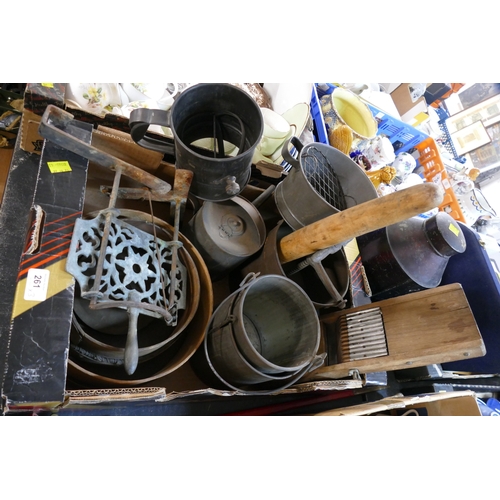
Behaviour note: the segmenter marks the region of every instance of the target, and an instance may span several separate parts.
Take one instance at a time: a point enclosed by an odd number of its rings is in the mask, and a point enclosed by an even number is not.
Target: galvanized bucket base
[[[198,377],[202,380],[210,387],[221,390],[230,390],[234,391],[239,395],[247,396],[258,395],[270,395],[279,393],[299,382],[308,373],[316,369],[322,365],[324,361],[324,355],[318,355],[314,357],[308,365],[295,373],[290,377],[285,380],[276,380],[253,384],[247,384],[235,382],[229,379],[226,374],[221,373],[214,365],[211,355],[209,353],[208,345],[213,325],[211,322],[207,328],[203,343],[193,356],[190,361],[191,366]]]

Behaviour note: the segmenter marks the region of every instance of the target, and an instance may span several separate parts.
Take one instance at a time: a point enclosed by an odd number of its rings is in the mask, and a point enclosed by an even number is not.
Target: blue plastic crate
[[[314,134],[317,142],[325,144],[329,144],[327,132],[323,117],[323,116],[319,99],[320,99],[315,85],[313,85],[312,95],[311,99],[310,110],[311,115],[314,125]]]
[[[440,122],[443,122],[450,116],[448,112],[444,108],[440,106],[441,107],[435,108],[435,110],[439,118]]]
[[[388,137],[392,144],[396,154],[408,151],[416,146],[429,137],[427,134],[425,134],[414,127],[400,120],[395,118],[383,111],[368,103],[367,104],[378,123],[378,133],[379,135],[383,134]]]
[[[466,159],[465,157],[459,156],[457,152],[452,139],[449,133],[446,123],[446,119],[438,121],[438,124],[442,133],[441,140],[442,145],[455,160],[461,163],[465,163]]]
[[[387,136],[393,145],[396,154],[408,151],[429,137],[429,136],[408,124],[400,120],[395,118],[369,103],[367,104],[378,123],[378,134]],[[315,88],[317,99],[317,113],[319,116],[313,116],[316,128],[321,129],[319,122],[322,121],[322,127],[321,134],[324,129],[324,143],[328,145],[328,137],[319,101],[325,95],[330,95],[337,86],[329,83],[319,85],[315,84]]]

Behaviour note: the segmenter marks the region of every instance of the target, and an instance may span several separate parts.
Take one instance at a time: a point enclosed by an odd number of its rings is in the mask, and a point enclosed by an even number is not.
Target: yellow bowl
[[[335,128],[341,124],[349,126],[352,130],[354,139],[353,144],[353,148],[362,141],[373,138],[377,134],[378,128],[378,124],[368,106],[354,93],[345,89],[338,87],[332,93],[321,98],[321,107],[324,118],[325,124],[328,128]]]

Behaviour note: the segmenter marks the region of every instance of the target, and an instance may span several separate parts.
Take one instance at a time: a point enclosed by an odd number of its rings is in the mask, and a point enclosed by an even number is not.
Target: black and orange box
[[[11,165],[0,212],[1,249],[0,298],[0,364],[2,413],[59,406],[64,400],[75,285],[74,278],[65,270],[67,257],[75,221],[82,216],[88,165],[88,160],[45,140],[41,156],[16,148]],[[76,121],[70,133],[82,141],[91,144],[92,125]]]

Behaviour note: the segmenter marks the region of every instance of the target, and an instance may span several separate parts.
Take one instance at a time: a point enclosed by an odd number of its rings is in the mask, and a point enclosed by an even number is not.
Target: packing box
[[[28,153],[16,146],[13,156],[0,213],[1,244],[0,303],[0,359],[2,403],[20,408],[27,406],[54,406],[63,402],[66,379],[69,337],[74,293],[74,278],[65,271],[65,262],[75,220],[81,216],[84,199],[88,162],[81,157],[47,142],[39,155]],[[72,133],[84,142],[90,142],[92,126],[79,122],[73,125]]]
[[[2,202],[5,185],[13,154],[14,150],[13,148],[0,148],[0,206]]]
[[[427,107],[424,97],[421,97],[414,101],[410,94],[409,83],[402,83],[397,87],[390,94],[402,120],[408,123],[412,121],[414,117],[422,111],[425,111]]]
[[[407,415],[422,416],[481,416],[481,412],[479,408],[475,393],[471,391],[448,392],[425,394],[414,396],[395,396],[382,399],[377,401],[345,408],[331,410],[319,413],[317,416],[401,416]]]
[[[43,143],[43,139],[38,132],[41,117],[47,106],[51,104],[61,108],[65,107],[64,99],[65,95],[65,84],[61,83],[28,83],[25,88],[23,117],[19,134],[21,138],[20,147],[25,151],[40,154]]]
[[[4,203],[1,210],[0,226],[7,237],[1,239],[0,310],[0,371],[3,375],[1,386],[3,413],[10,414],[26,412],[53,413],[86,407],[127,411],[139,404],[167,404],[180,398],[214,398],[227,401],[226,396],[239,396],[238,391],[207,384],[193,367],[190,359],[174,371],[147,383],[120,387],[77,380],[70,359],[72,320],[76,281],[65,270],[66,257],[75,221],[82,213],[107,207],[108,197],[99,191],[102,184],[110,184],[114,174],[109,169],[97,166],[47,141],[43,142],[41,155],[27,152],[19,147],[19,136],[7,181]],[[94,144],[94,139],[103,142],[107,135],[112,135],[110,146],[133,162],[135,144],[126,143],[123,136],[106,128],[93,129],[92,125],[75,120],[79,128],[74,133],[78,138]],[[337,391],[363,388],[363,379],[352,377],[341,380],[318,381],[298,384],[282,390],[279,396],[288,399],[296,394],[320,390]],[[172,170],[157,155],[148,162],[150,172],[171,179]],[[214,296],[223,297],[228,291],[214,285]],[[54,172],[48,167],[51,162],[57,162]],[[141,201],[141,208],[146,211],[147,201]],[[245,403],[250,406],[253,396],[248,396]],[[155,206],[155,215],[161,216],[160,209]],[[201,309],[205,315],[207,304],[202,304]],[[67,162],[71,171],[63,167]]]

